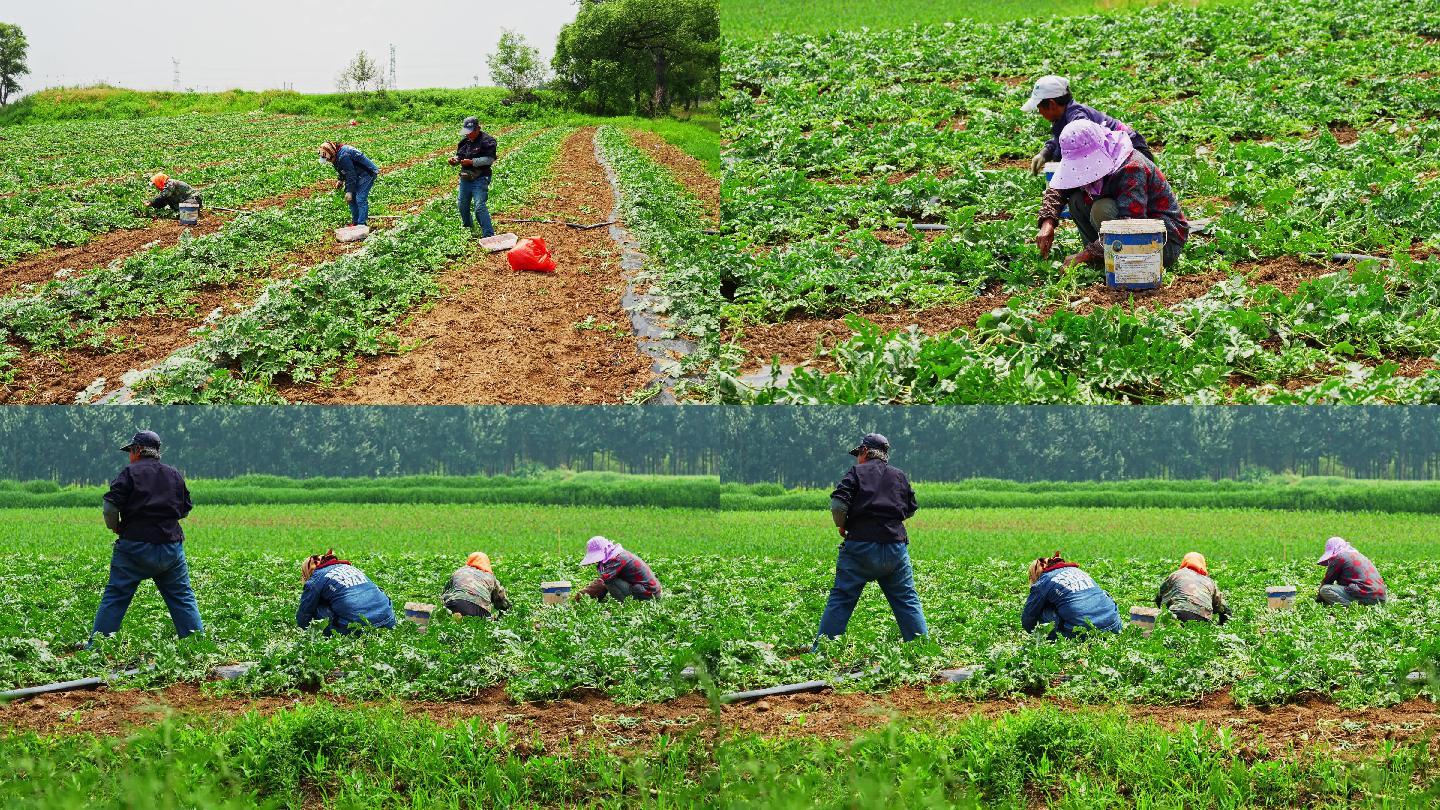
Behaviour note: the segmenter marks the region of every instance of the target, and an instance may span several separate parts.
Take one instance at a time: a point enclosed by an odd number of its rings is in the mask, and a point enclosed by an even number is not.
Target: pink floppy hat
[[[1129,133],[1109,130],[1089,120],[1077,120],[1066,125],[1058,140],[1062,156],[1059,167],[1049,183],[1050,187],[1062,190],[1069,190],[1084,187],[1102,179],[1117,170],[1127,162],[1133,149]]]
[[[596,535],[587,542],[586,553],[580,564],[585,565],[596,564],[609,560],[619,549],[618,545],[604,537]]]
[[[1331,559],[1339,554],[1355,550],[1352,545],[1340,537],[1336,536],[1328,539],[1323,554],[1317,562],[1318,565],[1324,565]]]

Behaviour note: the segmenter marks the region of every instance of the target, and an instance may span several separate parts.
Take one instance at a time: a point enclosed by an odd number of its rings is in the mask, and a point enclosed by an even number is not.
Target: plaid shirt
[[[1387,596],[1387,590],[1384,582],[1374,565],[1364,556],[1358,552],[1352,551],[1339,554],[1329,560],[1326,565],[1327,570],[1322,585],[1337,584],[1356,596],[1383,598]]]
[[[628,550],[622,550],[609,560],[598,564],[599,577],[581,592],[598,598],[606,593],[605,584],[618,577],[632,586],[636,597],[645,598],[657,596],[661,593],[661,586],[649,566],[637,556]]]
[[[1158,219],[1164,222],[1167,233],[1167,239],[1177,244],[1184,244],[1188,237],[1190,226],[1179,206],[1178,201],[1162,171],[1142,155],[1132,151],[1130,158],[1120,169],[1104,178],[1100,198],[1115,199],[1121,219]],[[1047,220],[1058,221],[1061,209],[1065,206],[1068,192],[1047,187],[1038,218],[1042,224]],[[1096,254],[1104,251],[1099,239],[1085,247]],[[1096,198],[1090,197],[1092,204]]]

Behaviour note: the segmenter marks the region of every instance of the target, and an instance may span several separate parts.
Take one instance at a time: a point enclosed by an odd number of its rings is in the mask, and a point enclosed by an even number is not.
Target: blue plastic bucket
[[[1163,283],[1163,251],[1167,234],[1163,221],[1152,219],[1117,219],[1103,222],[1100,233],[1100,239],[1104,249],[1105,275],[1106,284],[1111,287],[1134,290],[1158,289]]]

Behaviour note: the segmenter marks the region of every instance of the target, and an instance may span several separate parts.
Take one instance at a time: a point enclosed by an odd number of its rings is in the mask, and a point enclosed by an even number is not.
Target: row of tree
[[[1356,407],[1333,408],[1139,407],[976,407],[937,408],[798,407],[732,408],[435,407],[431,408],[0,408],[0,478],[91,482],[109,477],[122,458],[116,449],[138,428],[155,429],[192,475],[217,478],[258,472],[292,476],[384,476],[421,473],[506,474],[528,465],[657,474],[719,475],[728,482],[829,486],[851,462],[846,453],[865,432],[883,432],[893,444],[893,460],[918,480],[941,481],[981,477],[1026,481],[1072,481],[1153,478],[1221,480],[1273,473],[1440,481],[1440,408]]]

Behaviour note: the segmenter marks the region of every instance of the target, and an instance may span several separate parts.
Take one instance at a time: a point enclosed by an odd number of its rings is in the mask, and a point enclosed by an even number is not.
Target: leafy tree
[[[523,35],[509,29],[503,29],[496,50],[486,58],[492,81],[510,90],[514,98],[529,97],[546,79],[547,69],[541,58],[538,50],[528,44]]]
[[[11,96],[20,90],[19,77],[28,74],[29,70],[25,62],[28,49],[28,43],[22,30],[17,25],[0,23],[0,106],[7,104]]]
[[[366,50],[361,50],[340,74],[337,80],[337,88],[342,92],[365,92],[372,89],[379,90],[384,89],[384,79],[380,64],[368,56]]]
[[[641,110],[651,114],[667,112],[678,97],[687,108],[703,98],[714,97],[718,84],[719,58],[719,20],[716,0],[669,0],[660,4],[646,0],[582,0],[576,20],[561,29],[552,65],[563,86],[599,113]]]

